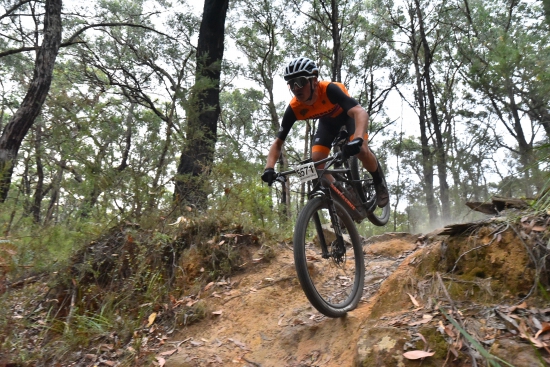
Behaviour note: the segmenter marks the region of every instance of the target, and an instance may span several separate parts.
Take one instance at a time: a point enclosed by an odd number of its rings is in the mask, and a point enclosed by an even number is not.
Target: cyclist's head
[[[315,63],[311,59],[304,57],[299,57],[294,59],[288,63],[285,69],[284,76],[285,81],[289,81],[291,79],[302,76],[309,77],[314,76],[318,76],[318,72],[319,70]]]
[[[318,75],[319,70],[315,63],[311,59],[304,57],[298,57],[289,62],[286,67],[284,74],[284,78],[292,89],[295,87],[302,88],[308,79],[319,76]]]

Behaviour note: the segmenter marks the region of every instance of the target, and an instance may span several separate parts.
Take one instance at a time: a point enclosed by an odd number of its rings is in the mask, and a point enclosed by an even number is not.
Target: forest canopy
[[[209,0],[196,6],[187,1],[152,1],[104,0],[88,2],[1,0],[4,9],[0,15],[0,171],[5,179],[0,209],[4,235],[20,225],[133,220],[153,214],[171,213],[177,201],[175,189],[200,190],[207,198],[206,207],[232,211],[236,215],[267,226],[281,225],[294,217],[303,204],[305,188],[295,183],[269,188],[259,180],[269,145],[274,137],[290,95],[282,79],[283,65],[296,56],[307,56],[318,63],[322,80],[342,81],[370,115],[369,142],[386,168],[392,204],[391,230],[417,231],[470,216],[466,201],[487,201],[494,195],[532,198],[545,188],[550,127],[550,36],[547,1],[461,0],[370,0],[310,0],[270,1],[230,0],[221,32],[223,58],[205,63],[199,51],[200,33]],[[297,122],[288,139],[278,170],[308,157],[316,121]],[[183,153],[206,147],[198,139],[214,147],[198,159],[192,173],[199,171],[204,180],[196,181],[181,171]],[[209,131],[197,130],[194,115],[220,109]],[[48,83],[48,87],[34,116],[25,104],[30,93]],[[197,102],[211,87],[219,92],[219,104]],[[26,126],[14,125],[26,113]],[[21,138],[20,146],[14,149],[14,136]]]

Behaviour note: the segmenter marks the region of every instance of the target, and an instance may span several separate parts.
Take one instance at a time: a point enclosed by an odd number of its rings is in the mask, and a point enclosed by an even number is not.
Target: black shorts
[[[319,118],[318,128],[313,138],[312,146],[319,145],[326,147],[330,149],[332,144],[332,143],[340,131],[341,127],[345,125],[348,132],[349,136],[353,135],[355,131],[355,122],[353,118],[343,113],[335,118]]]

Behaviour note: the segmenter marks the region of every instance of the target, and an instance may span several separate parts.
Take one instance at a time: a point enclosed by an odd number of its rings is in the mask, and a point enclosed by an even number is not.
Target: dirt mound
[[[171,234],[129,226],[115,227],[74,256],[65,281],[50,289],[45,283],[35,284],[32,301],[16,297],[6,313],[4,336],[0,335],[0,348],[24,329],[28,339],[21,337],[19,345],[29,345],[28,351],[38,351],[35,366],[52,365],[52,361],[69,360],[66,365],[82,367],[95,366],[208,366],[419,366],[544,366],[550,363],[550,330],[548,241],[550,236],[548,217],[524,217],[512,222],[499,219],[452,226],[422,236],[392,233],[364,240],[366,275],[362,299],[357,309],[340,319],[330,319],[320,314],[309,304],[296,278],[291,245],[283,242],[269,247],[262,243],[261,235],[213,220],[186,223]],[[71,331],[68,326],[86,331],[64,354],[59,352],[59,337]],[[11,351],[0,349],[0,361],[10,361]],[[43,326],[53,321],[56,325],[42,332]],[[115,317],[101,319],[106,312],[113,312]],[[104,320],[113,320],[112,324],[98,325]],[[61,300],[51,298],[57,294],[66,296]]]
[[[254,366],[418,366],[418,356],[424,356],[422,366],[469,366],[474,358],[481,367],[490,361],[519,366],[543,366],[550,362],[547,351],[550,339],[550,309],[543,307],[548,303],[542,295],[535,297],[532,289],[538,273],[539,282],[543,277],[526,250],[526,238],[519,240],[515,231],[511,227],[489,222],[452,236],[440,235],[418,239],[417,235],[391,234],[364,242],[367,272],[363,298],[358,308],[341,319],[327,319],[309,305],[295,278],[291,248],[282,244],[279,254],[271,263],[259,265],[245,273],[232,277],[230,284],[201,293],[208,305],[208,317],[199,323],[185,327],[170,337],[157,355],[157,362],[170,367],[231,365]],[[540,236],[530,242],[530,252],[535,250]],[[530,293],[527,303],[519,303]]]

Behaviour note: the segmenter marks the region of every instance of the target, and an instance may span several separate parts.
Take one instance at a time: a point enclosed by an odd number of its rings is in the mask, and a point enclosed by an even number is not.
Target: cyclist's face
[[[312,94],[315,90],[316,85],[315,80],[309,80],[312,78],[301,77],[290,80],[288,83],[290,89],[299,101],[303,102],[308,100]],[[312,85],[313,87],[313,92],[312,89]]]

